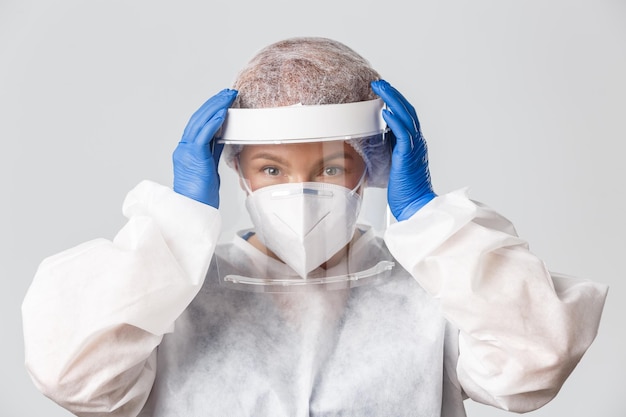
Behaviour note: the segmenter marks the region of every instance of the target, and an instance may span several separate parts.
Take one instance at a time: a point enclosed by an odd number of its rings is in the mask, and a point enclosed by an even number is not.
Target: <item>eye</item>
[[[336,166],[327,166],[329,167],[325,167],[323,172],[325,176],[335,176],[343,174],[344,171],[343,168]]]
[[[277,168],[273,166],[267,166],[269,167],[264,167],[262,171],[267,175],[270,176],[277,176],[280,174],[280,170]]]

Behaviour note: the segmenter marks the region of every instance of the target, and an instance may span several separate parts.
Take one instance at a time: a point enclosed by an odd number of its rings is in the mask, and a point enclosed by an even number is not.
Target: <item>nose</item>
[[[298,171],[291,173],[293,174],[289,176],[289,182],[295,183],[310,182],[314,181],[314,179],[311,174],[303,170],[302,171]]]

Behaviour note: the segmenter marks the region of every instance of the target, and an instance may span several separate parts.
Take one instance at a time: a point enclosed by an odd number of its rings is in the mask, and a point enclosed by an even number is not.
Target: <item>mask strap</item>
[[[365,168],[363,173],[355,187],[349,192],[352,194],[356,194],[358,189],[363,185],[366,176],[367,170],[367,168]]]

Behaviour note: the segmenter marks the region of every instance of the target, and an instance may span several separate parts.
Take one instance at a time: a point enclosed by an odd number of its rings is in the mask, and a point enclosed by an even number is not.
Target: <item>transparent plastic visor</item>
[[[360,137],[366,132],[386,128],[381,116],[382,100],[338,105],[300,106],[270,109],[234,109],[221,135],[225,142],[245,146],[229,145],[224,152],[233,151],[228,157],[238,177],[235,185],[229,189],[237,190],[243,195],[238,207],[221,206],[220,211],[237,217],[244,227],[236,227],[233,241],[221,239],[224,244],[218,248],[215,266],[221,284],[234,289],[259,292],[277,292],[340,289],[358,286],[388,277],[394,263],[383,242],[380,227],[386,216],[386,194],[374,195],[367,183],[369,168],[363,146],[368,146],[367,140],[382,140],[382,137],[365,137],[362,142],[353,143],[340,140],[307,140],[321,135],[327,138],[351,133]],[[254,138],[253,144],[244,143]]]

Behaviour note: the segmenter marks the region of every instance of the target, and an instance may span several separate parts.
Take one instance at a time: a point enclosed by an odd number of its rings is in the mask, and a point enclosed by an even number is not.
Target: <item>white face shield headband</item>
[[[386,126],[381,111],[385,105],[381,98],[367,101],[341,104],[314,105],[310,106],[299,105],[269,108],[247,109],[232,108],[228,110],[226,119],[217,137],[218,143],[231,144],[260,144],[283,143],[311,142],[335,140],[346,140],[380,134],[386,132]]]

